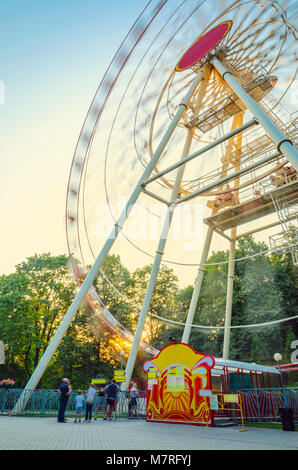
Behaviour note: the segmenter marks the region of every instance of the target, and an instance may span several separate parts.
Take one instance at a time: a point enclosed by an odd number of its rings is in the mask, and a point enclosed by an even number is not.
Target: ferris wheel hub
[[[181,58],[178,63],[175,70],[179,72],[186,70],[195,66],[199,62],[219,44],[227,34],[230,30],[233,24],[234,23],[230,20],[221,23],[216,26],[203,35],[198,38],[190,47]]]

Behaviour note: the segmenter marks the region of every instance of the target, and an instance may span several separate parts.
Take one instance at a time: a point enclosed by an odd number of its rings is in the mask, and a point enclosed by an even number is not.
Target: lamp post
[[[1,339],[0,342],[0,365],[4,365],[5,363],[5,352],[4,343]]]
[[[121,371],[123,368],[123,360],[125,355],[125,351],[123,349],[121,352],[120,350],[121,362]]]
[[[275,353],[274,356],[275,361],[278,363],[278,369],[280,373],[280,375],[281,387],[283,384],[281,370],[280,366],[280,362],[282,359],[282,355],[279,353]]]

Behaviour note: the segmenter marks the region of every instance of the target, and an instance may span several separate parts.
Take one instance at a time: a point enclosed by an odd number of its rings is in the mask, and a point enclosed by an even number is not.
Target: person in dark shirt
[[[60,423],[64,423],[66,422],[64,416],[65,411],[71,389],[69,380],[66,378],[64,378],[58,390],[59,396],[59,403],[58,418],[58,422]]]
[[[120,389],[117,385],[115,380],[113,379],[110,384],[105,387],[105,390],[107,394],[107,415],[109,420],[113,419],[111,417],[112,410],[114,406],[116,403],[116,399],[117,395],[120,390]]]
[[[97,411],[101,409],[103,413],[103,419],[106,420],[106,411],[107,399],[105,391],[105,387],[102,385],[99,390],[98,395],[96,402],[95,418],[93,419],[96,420],[97,418]]]

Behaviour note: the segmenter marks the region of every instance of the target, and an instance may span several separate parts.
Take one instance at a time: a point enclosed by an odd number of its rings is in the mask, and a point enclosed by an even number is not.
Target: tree
[[[228,259],[228,251],[219,251],[211,255],[207,261],[206,272],[203,279],[200,295],[194,318],[194,323],[203,326],[213,326],[216,328],[207,328],[193,328],[190,339],[190,345],[199,351],[217,356],[222,356],[222,343],[223,339],[222,330],[215,327],[224,326],[225,312],[226,291],[227,283],[227,263],[222,263]]]
[[[120,366],[120,351],[125,349],[127,358],[131,344],[121,332],[126,328],[133,333],[136,327],[148,284],[152,266],[148,265],[131,273],[122,264],[119,256],[112,255],[107,257],[103,265],[103,274],[99,273],[94,284],[100,299],[93,307],[85,300],[68,329],[42,378],[42,387],[56,388],[62,376],[69,376],[74,388],[85,388],[93,376],[100,374],[107,378],[112,378],[114,369]],[[17,386],[23,387],[34,370],[73,300],[77,286],[68,268],[68,256],[34,255],[17,266],[14,274],[0,276],[0,317],[1,339],[6,345],[6,363],[2,368],[3,373],[17,381]],[[255,242],[251,236],[239,240],[235,258],[246,258],[236,263],[235,268],[232,319],[232,326],[244,326],[290,318],[297,315],[297,268],[293,266],[291,255],[285,253],[268,255],[260,252],[268,250],[266,244]],[[189,344],[199,351],[221,357],[223,348],[223,329],[225,313],[228,263],[228,251],[219,251],[212,254],[209,258],[193,323],[214,328],[193,328]],[[163,264],[158,275],[149,310],[142,339],[158,349],[168,344],[172,335],[181,341],[183,328],[180,324],[185,322],[193,291],[193,285],[179,290],[178,281],[172,269]],[[289,361],[292,353],[291,344],[298,339],[298,323],[293,321],[258,327],[231,329],[230,359],[271,364],[274,352],[281,352],[285,360]],[[147,357],[139,350],[134,374],[142,374],[142,366]],[[104,304],[109,311],[111,325],[106,322],[102,309]],[[166,322],[160,318],[165,318],[173,322]],[[258,253],[258,256],[246,257]]]
[[[283,298],[283,288],[277,273],[281,268],[280,263],[275,268],[272,256],[265,254],[259,255],[236,263],[235,274],[235,286],[233,304],[233,325],[251,325],[278,320],[286,317],[285,304]],[[271,364],[274,352],[283,350],[285,343],[285,337],[281,334],[282,328],[279,324],[273,324],[260,327],[255,327],[232,330],[231,341],[231,359],[244,360],[250,362],[257,362]],[[242,258],[256,253],[260,253],[268,249],[267,244],[254,242],[253,237],[249,236],[239,240],[236,258]],[[290,278],[285,283],[290,284]]]
[[[162,265],[158,274],[149,310],[149,313],[156,316],[148,315],[147,317],[144,329],[144,340],[153,346],[159,348],[165,346],[168,342],[168,336],[170,336],[171,327],[156,317],[162,317],[174,320],[178,319],[177,298],[177,294],[179,290],[178,285],[178,280],[173,271],[165,265]],[[138,269],[132,274],[133,284],[130,293],[131,297],[137,306],[142,307],[143,302],[151,273],[152,265],[148,265]],[[139,310],[135,316],[135,324],[138,322]]]
[[[70,377],[73,389],[86,389],[92,378],[99,374],[107,378],[112,378],[113,374],[113,368],[116,362],[114,356],[105,355],[106,350],[103,346],[103,341],[98,338],[93,329],[94,313],[88,305],[84,303],[76,316],[75,320],[71,324],[57,351],[56,359],[48,369],[45,374],[52,382],[58,385],[59,378],[63,376]],[[60,375],[56,373],[60,370]]]
[[[32,256],[16,267],[16,273],[6,276],[2,276],[0,280],[0,318],[3,340],[7,346],[7,368],[12,370],[19,375],[20,385],[28,380],[52,338],[57,328],[73,299],[75,286],[73,279],[67,268],[68,258],[64,255],[53,257],[48,254]]]
[[[134,324],[134,313],[135,309],[129,299],[132,287],[134,282],[130,273],[122,264],[119,256],[111,255],[106,257],[102,267],[102,273],[99,273],[96,279],[95,284],[96,289],[102,302],[117,320],[121,323],[129,330]]]
[[[1,336],[7,348],[6,357],[5,373],[17,379],[18,386],[24,386],[34,370],[73,300],[77,286],[73,276],[68,267],[68,257],[63,255],[54,257],[49,254],[32,256],[16,267],[16,273],[0,277],[0,314]],[[80,387],[87,386],[93,375],[101,373],[111,378],[113,374],[113,368],[120,362],[109,344],[111,333],[102,329],[101,341],[96,333],[98,328],[96,315],[85,301],[67,331],[42,378],[43,387],[51,388],[57,386],[62,376],[69,376],[72,382],[73,387]],[[116,256],[106,260],[106,264],[119,280],[119,273],[122,272],[122,282],[126,275],[129,283],[129,272],[122,267],[120,261]],[[111,301],[117,297],[112,294],[110,286],[104,293],[111,304],[114,312],[119,311],[119,303]]]
[[[19,377],[23,383],[30,373],[29,366],[29,354],[31,350],[30,329],[28,332],[28,322],[24,313],[31,310],[31,305],[30,298],[26,298],[26,291],[28,287],[28,281],[23,274],[20,276],[14,273],[8,276],[4,275],[0,277],[0,316],[1,338],[5,345],[5,364],[3,373],[15,378]]]

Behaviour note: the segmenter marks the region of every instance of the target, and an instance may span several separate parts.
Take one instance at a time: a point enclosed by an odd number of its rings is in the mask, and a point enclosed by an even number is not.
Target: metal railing
[[[281,418],[280,419],[279,409],[287,407],[292,408],[293,412],[293,416],[295,420],[298,420],[298,387],[284,387],[282,388],[269,388],[247,389],[237,391],[241,396],[243,411],[243,417],[245,422],[280,422]],[[241,418],[239,412],[236,410],[231,413],[231,418],[235,421],[240,421]]]
[[[57,390],[42,390],[6,389],[0,389],[0,413],[8,414],[12,413],[15,405],[21,396],[26,404],[21,414],[30,415],[50,416],[58,414],[59,404],[59,395]],[[112,413],[112,416],[118,418],[122,417],[133,418],[131,411],[128,393],[122,391],[118,393],[115,409]],[[136,417],[141,418],[146,418],[146,392],[142,391],[138,391],[137,404],[137,410]],[[73,391],[69,397],[65,413],[65,416],[75,416],[75,398],[77,394],[77,391]],[[97,400],[94,400],[92,412],[94,418],[97,404]],[[103,417],[103,410],[99,409],[97,413],[97,417]],[[86,392],[83,392],[83,396],[86,397]],[[82,415],[84,416],[85,410],[84,408]],[[26,400],[29,395],[29,401]]]
[[[243,410],[243,417],[245,422],[275,422],[280,421],[279,409],[285,407],[290,407],[293,411],[294,419],[298,421],[298,387],[285,387],[281,388],[269,388],[245,389],[234,393],[241,393],[241,398]],[[22,413],[23,415],[54,416],[58,415],[59,401],[57,390],[24,390],[31,395]],[[24,389],[12,389],[0,390],[0,413],[5,414],[10,414]],[[133,418],[129,403],[129,398],[127,392],[120,392],[117,397],[117,401],[115,409],[112,413],[112,417],[119,418]],[[139,395],[137,399],[137,415],[135,418],[146,418],[146,391],[139,391]],[[65,414],[66,417],[75,416],[75,403],[76,391],[73,391],[69,398]],[[232,420],[236,421],[241,420],[239,410],[235,410],[229,413]],[[95,416],[96,404],[96,400],[93,406],[92,417],[103,418],[103,411],[99,410]],[[82,393],[86,396],[86,391]]]

